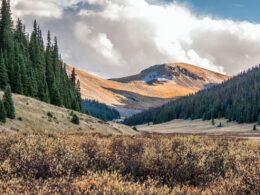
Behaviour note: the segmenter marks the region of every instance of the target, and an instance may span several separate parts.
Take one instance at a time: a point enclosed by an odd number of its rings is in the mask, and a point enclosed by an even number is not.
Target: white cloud
[[[37,0],[38,1],[32,0],[14,0],[12,4],[15,8],[15,15],[19,17],[27,16],[27,15],[31,16],[35,16],[56,18],[60,18],[62,15],[63,10],[62,9],[56,2],[55,0],[43,0],[45,1]]]
[[[101,54],[104,59],[105,60],[117,66],[118,65],[122,65],[122,61],[120,62],[121,58],[119,52],[115,50],[113,43],[111,41],[105,33],[96,33],[88,26],[84,23],[80,22],[76,24],[75,31],[76,38],[86,44],[86,47],[91,47],[99,54]]]
[[[82,7],[75,12],[64,8],[64,4],[68,8],[74,4],[80,2],[80,0],[37,0],[38,4],[33,5],[31,0],[16,0],[20,2],[20,9],[16,4],[15,9],[20,11],[21,15],[40,15],[48,17],[61,18],[58,20],[54,20],[44,24],[46,28],[52,27],[59,37],[64,40],[61,44],[61,48],[65,51],[71,50],[70,57],[66,60],[88,70],[96,72],[108,76],[121,76],[135,73],[151,65],[160,63],[181,61],[193,64],[216,71],[234,74],[260,62],[260,25],[247,22],[241,22],[223,19],[219,19],[201,15],[178,3],[164,4],[156,4],[143,0],[82,0]],[[32,11],[29,5],[36,6],[36,11]],[[53,15],[47,12],[52,9],[55,10]],[[48,4],[49,8],[44,6]]]

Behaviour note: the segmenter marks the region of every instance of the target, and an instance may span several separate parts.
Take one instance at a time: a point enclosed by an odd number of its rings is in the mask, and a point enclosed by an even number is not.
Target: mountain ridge
[[[149,108],[159,106],[169,101],[198,91],[210,85],[220,83],[230,78],[228,76],[191,65],[183,63],[177,63],[173,64],[166,64],[156,65],[146,69],[137,74],[132,76],[114,79],[105,79],[82,70],[78,68],[75,68],[77,76],[81,83],[81,91],[83,98],[100,101],[100,102],[116,108],[123,115],[131,115]],[[68,71],[71,71],[72,66],[68,66]],[[129,114],[125,112],[130,112]]]

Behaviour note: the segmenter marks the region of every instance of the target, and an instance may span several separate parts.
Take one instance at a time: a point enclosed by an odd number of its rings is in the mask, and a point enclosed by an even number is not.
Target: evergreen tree
[[[100,119],[107,121],[111,121],[115,119],[119,119],[120,118],[120,114],[117,110],[106,105],[98,102],[94,100],[88,100],[86,99],[82,101],[82,111],[85,113]]]
[[[73,86],[77,85],[76,84],[76,75],[77,77],[76,72],[74,67],[72,70],[72,71],[70,79]]]
[[[8,0],[2,0],[0,24],[0,88],[4,89],[7,84],[9,84],[13,92],[33,97],[49,103],[74,109],[80,111],[81,102],[80,85],[76,83],[76,76],[74,71],[74,78],[72,83],[70,77],[67,73],[67,67],[63,62],[60,57],[57,38],[54,38],[54,43],[52,44],[50,31],[48,33],[47,44],[45,48],[42,36],[42,32],[36,21],[34,21],[32,34],[30,35],[25,32],[25,27],[20,19],[17,20],[15,29],[13,29],[13,23],[11,17],[10,5]]]
[[[214,127],[215,126],[215,122],[214,118],[212,118],[211,123]]]
[[[260,115],[259,113],[258,120],[258,125],[260,125]]]
[[[11,46],[12,40],[12,22],[10,6],[10,2],[6,0],[2,0],[1,14],[0,27],[0,49],[2,49],[2,51],[7,50],[5,49],[9,50]]]
[[[15,110],[12,98],[11,89],[12,88],[8,85],[5,90],[4,93],[3,99],[3,103],[5,108],[6,113],[8,118],[13,119],[15,118]]]
[[[5,123],[6,121],[6,112],[2,101],[0,99],[0,122]]]
[[[198,119],[209,120],[213,118],[225,118],[229,121],[235,121],[239,123],[250,123],[260,121],[259,117],[260,109],[260,65],[248,70],[219,85],[217,85],[209,89],[203,90],[195,94],[189,95],[170,102],[160,107],[150,109],[141,113],[139,113],[129,118],[125,119],[124,123],[132,126],[140,124],[146,124],[147,122],[160,123],[166,122],[175,119]]]
[[[4,58],[2,52],[0,54],[0,89],[4,89],[8,83],[8,77],[7,70],[5,65]]]

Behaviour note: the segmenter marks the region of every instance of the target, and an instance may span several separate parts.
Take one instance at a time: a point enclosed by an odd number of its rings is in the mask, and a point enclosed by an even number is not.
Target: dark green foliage
[[[73,114],[71,121],[73,124],[79,125],[80,123],[79,117],[75,114]]]
[[[119,119],[120,118],[120,114],[116,109],[110,108],[110,107],[106,105],[93,100],[83,100],[82,103],[82,108],[85,113],[100,119],[107,121],[111,121],[115,119]]]
[[[246,71],[220,85],[215,86],[209,89],[201,91],[193,95],[190,95],[169,103],[157,108],[153,108],[126,119],[124,123],[132,126],[134,125],[152,122],[156,124],[166,122],[175,119],[200,119],[209,120],[215,118],[225,118],[229,121],[235,121],[239,123],[247,123],[258,122],[260,124],[259,114],[260,116],[260,65]]]
[[[6,121],[6,116],[7,118],[6,113],[6,112],[2,101],[0,99],[0,122],[5,123]]]
[[[256,125],[253,125],[253,131],[256,131],[257,129]]]
[[[47,114],[47,115],[49,118],[53,118],[54,114],[53,113],[49,111]]]
[[[51,32],[48,32],[47,44],[45,48],[41,29],[35,20],[34,23],[32,32],[30,36],[26,33],[25,27],[20,19],[17,20],[15,28],[13,25],[9,2],[6,0],[2,0],[2,3],[0,19],[0,89],[4,89],[7,84],[11,85],[12,92],[33,97],[45,102],[64,107],[78,111],[81,111],[81,101],[80,84],[78,80],[77,82],[75,70],[71,76],[67,74],[67,67],[63,62],[60,57],[57,38],[55,37],[52,44]]]
[[[134,125],[133,129],[134,131],[138,131],[136,127]]]
[[[4,92],[3,101],[3,102],[7,116],[7,117],[11,119],[15,119],[15,110],[12,98],[11,89],[9,85],[8,85],[5,90]]]
[[[259,113],[258,120],[258,125],[260,125],[260,115]]]
[[[213,119],[212,118],[211,123],[214,127],[215,125],[215,120]]]
[[[4,59],[2,52],[0,52],[0,89],[4,89],[5,87],[8,83],[8,77],[7,70]]]

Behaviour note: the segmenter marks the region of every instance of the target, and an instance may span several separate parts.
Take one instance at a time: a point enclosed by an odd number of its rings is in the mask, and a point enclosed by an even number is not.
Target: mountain
[[[87,132],[91,133],[112,134],[137,134],[132,129],[124,125],[112,123],[108,123],[82,113],[74,112],[80,119],[80,125],[74,125],[71,121],[71,110],[65,108],[59,107],[28,97],[21,95],[13,94],[13,98],[16,112],[16,119],[12,120],[8,119],[6,123],[0,125],[0,132],[8,132],[12,133],[21,132],[29,133],[30,132],[35,133],[46,132],[54,133],[52,132],[65,133],[83,133]],[[3,94],[0,90],[0,100]]]
[[[125,120],[125,124],[132,125],[142,124],[151,122],[154,123],[163,123],[175,119],[199,119],[208,120],[212,119],[212,124],[215,124],[213,119],[220,118],[226,118],[229,122],[234,121],[241,123],[249,123],[258,122],[260,126],[260,65],[256,67],[244,72],[221,84],[206,90],[201,91],[195,94],[184,97],[166,104],[160,107],[151,109],[147,111],[137,114]],[[219,124],[219,128],[223,125]]]
[[[173,64],[166,64],[156,65],[144,70],[140,73],[129,77],[113,79],[105,79],[76,68],[76,74],[81,83],[81,91],[83,98],[95,100],[114,107],[124,116],[129,116],[149,108],[162,105],[178,97],[193,93],[216,84],[220,83],[229,78],[228,76],[200,68],[193,65],[181,63],[177,63]],[[68,65],[68,71],[71,71],[72,67]]]

